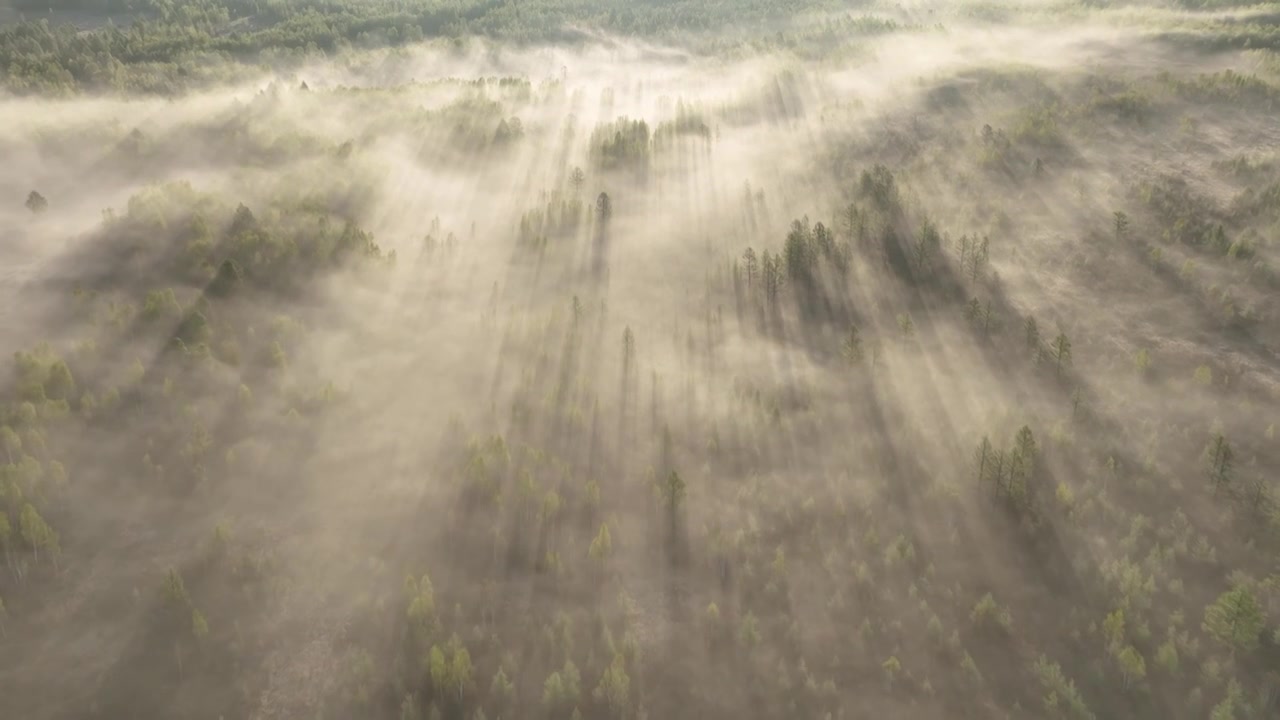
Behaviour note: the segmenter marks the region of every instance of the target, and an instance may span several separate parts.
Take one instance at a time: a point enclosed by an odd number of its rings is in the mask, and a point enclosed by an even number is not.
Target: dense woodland
[[[1280,711],[1280,120],[1280,7],[1226,2],[891,4],[806,0],[624,2],[609,0],[86,0],[18,2],[0,33],[0,328],[9,361],[0,378],[0,717],[43,718],[774,718],[1274,718]]]

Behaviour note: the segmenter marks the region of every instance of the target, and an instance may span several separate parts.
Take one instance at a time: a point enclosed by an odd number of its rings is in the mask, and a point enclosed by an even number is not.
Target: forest
[[[1280,4],[1213,0],[0,0],[0,719],[602,720],[783,718],[1272,720],[1280,713]]]

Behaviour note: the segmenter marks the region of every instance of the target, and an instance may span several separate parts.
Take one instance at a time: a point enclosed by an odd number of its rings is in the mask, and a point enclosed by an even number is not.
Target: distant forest
[[[66,92],[78,90],[122,90],[161,93],[176,92],[213,71],[208,67],[233,61],[270,63],[315,58],[353,48],[398,47],[434,38],[485,36],[523,42],[572,41],[589,29],[621,34],[668,37],[724,30],[729,27],[770,28],[806,12],[835,10],[847,4],[832,0],[682,0],[634,2],[627,0],[374,0],[355,2],[336,0],[73,0],[53,4],[45,1],[14,0],[23,21],[0,29],[0,73],[6,87],[15,92]],[[68,12],[96,16],[102,25],[88,32],[66,21]]]

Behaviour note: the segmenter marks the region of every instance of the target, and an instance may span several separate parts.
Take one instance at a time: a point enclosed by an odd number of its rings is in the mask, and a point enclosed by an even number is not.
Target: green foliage
[[[1103,632],[1107,645],[1108,650],[1114,653],[1118,653],[1125,640],[1125,618],[1123,609],[1118,609],[1107,616],[1103,624]]]
[[[612,716],[616,718],[624,717],[628,707],[630,692],[630,679],[626,671],[626,665],[624,657],[620,654],[615,654],[613,660],[608,669],[604,672],[598,685],[594,692],[596,699],[606,704]]]
[[[1135,367],[1140,376],[1146,376],[1150,374],[1152,365],[1150,355],[1146,348],[1142,348],[1135,354],[1134,361]]]
[[[1171,638],[1159,646],[1156,655],[1156,664],[1166,673],[1171,676],[1176,676],[1178,672],[1180,664],[1180,660],[1176,644]]]
[[[1042,654],[1034,664],[1034,669],[1044,692],[1044,705],[1047,716],[1072,720],[1093,720],[1096,716],[1086,705],[1073,680],[1066,677],[1058,663],[1052,662]]]
[[[438,623],[435,606],[434,589],[428,576],[424,574],[420,581],[410,577],[405,580],[405,590],[409,598],[407,613],[407,619],[410,627],[421,643],[426,643],[434,636],[438,629]]]
[[[1130,644],[1118,652],[1116,657],[1127,686],[1146,678],[1146,667],[1144,657]]]
[[[619,0],[585,3],[578,0],[539,0],[514,7],[477,0],[403,3],[398,0],[364,0],[360,2],[289,0],[182,0],[135,0],[127,4],[94,0],[70,0],[54,7],[69,14],[10,24],[0,32],[0,71],[9,89],[18,92],[94,89],[171,93],[194,83],[226,78],[242,65],[272,62],[288,67],[355,48],[400,47],[431,38],[459,38],[469,35],[505,38],[519,42],[563,40],[567,21],[616,33],[668,36],[721,31],[729,26],[771,27],[804,10],[824,6],[819,0],[742,0],[731,5],[709,5],[691,0],[639,6]],[[128,30],[111,24],[85,31],[69,23],[57,24],[57,17],[75,17],[79,11],[97,19],[105,12],[132,23]],[[866,25],[867,18],[847,20],[844,32],[882,32],[896,25]],[[47,14],[48,4],[18,0],[30,17]]]
[[[1006,633],[1011,631],[1012,620],[1008,610],[999,606],[994,599],[991,593],[987,593],[975,604],[970,614],[970,621],[976,628],[985,629],[996,628]]]
[[[52,529],[31,503],[26,503],[22,509],[19,520],[19,529],[21,538],[33,551],[38,563],[41,550],[44,550],[49,558],[56,564],[60,549],[58,533]]]
[[[552,673],[544,683],[543,692],[543,704],[553,713],[563,713],[577,707],[581,697],[581,686],[580,677],[577,667],[570,661],[566,660],[564,667],[560,670]]]
[[[1242,720],[1251,716],[1250,708],[1244,697],[1243,689],[1237,680],[1231,679],[1228,683],[1226,695],[1219,703],[1212,708],[1209,716],[1211,720]]]
[[[1205,609],[1203,626],[1204,630],[1234,653],[1238,651],[1248,652],[1257,647],[1264,624],[1264,616],[1255,596],[1248,588],[1240,586],[1226,592]]]

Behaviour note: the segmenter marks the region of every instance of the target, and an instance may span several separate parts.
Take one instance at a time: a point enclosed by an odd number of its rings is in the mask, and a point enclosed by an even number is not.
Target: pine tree
[[[1129,218],[1123,211],[1116,211],[1113,216],[1113,223],[1115,234],[1115,238],[1118,243],[1126,237],[1129,224]]]
[[[1053,345],[1053,352],[1055,360],[1055,369],[1058,374],[1061,374],[1063,368],[1071,364],[1072,354],[1071,344],[1065,333],[1060,333],[1056,338]]]
[[[746,275],[747,285],[748,291],[753,287],[759,270],[759,263],[753,248],[749,247],[743,252],[743,264]]]
[[[1231,479],[1231,464],[1233,456],[1231,446],[1222,434],[1217,434],[1206,449],[1207,470],[1209,479],[1214,489],[1215,496],[1226,490],[1229,490]]]

